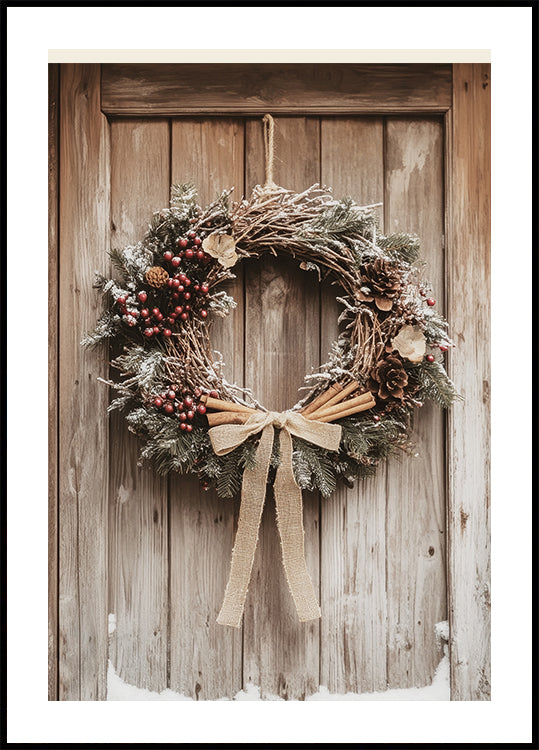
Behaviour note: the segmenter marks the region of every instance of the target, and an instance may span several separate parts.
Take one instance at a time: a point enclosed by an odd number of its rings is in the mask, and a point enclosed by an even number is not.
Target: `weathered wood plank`
[[[291,407],[298,399],[297,388],[303,386],[303,376],[319,365],[319,291],[310,274],[300,271],[295,263],[282,258],[266,258],[246,266],[246,344],[245,355],[246,383],[267,408],[279,411]],[[299,623],[283,572],[273,497],[268,493],[244,616],[244,682],[259,685],[263,694],[276,694],[288,699],[301,699],[317,690],[319,677],[319,621]],[[303,189],[319,180],[319,119],[294,118],[277,118],[275,129],[275,182],[292,189]],[[304,493],[305,548],[308,570],[318,591],[319,535],[319,502],[317,493]],[[248,190],[264,182],[262,126],[260,119],[246,122],[246,186]]]
[[[242,632],[218,625],[216,620],[225,590],[235,531],[235,507],[233,502],[219,499],[213,491],[203,492],[196,477],[170,479],[170,688],[200,700],[213,700],[223,697],[232,697],[242,687],[241,664]],[[189,120],[172,122],[172,179],[174,183],[193,181],[198,186],[201,205],[205,205],[225,189],[234,186],[237,200],[242,197],[244,177],[244,124],[234,119],[227,118],[211,121]],[[237,279],[228,285],[227,290],[236,299],[238,306],[227,320],[214,322],[212,330],[212,344],[224,357],[226,378],[241,385],[243,378],[243,275],[240,269]]]
[[[225,114],[260,115],[268,111],[274,114],[344,114],[429,111],[444,112],[451,106],[451,68],[449,64],[433,65],[303,64],[130,64],[114,63],[102,65],[102,108],[106,114],[151,115]]]
[[[386,660],[387,631],[385,514],[386,510],[386,466],[380,465],[377,477],[360,481],[351,489],[340,486],[331,498],[321,501],[321,590],[322,610],[321,633],[321,683],[334,693],[367,692],[387,689]],[[382,202],[384,197],[383,118],[323,118],[321,124],[322,182],[332,186],[336,198],[348,195],[364,205]],[[336,287],[324,282],[322,287],[321,353],[324,359],[338,334],[337,318],[343,307],[335,299],[338,294]]]
[[[113,411],[110,426],[109,544],[109,612],[116,616],[116,628],[110,642],[110,657],[116,671],[127,683],[155,691],[167,688],[168,602],[168,526],[167,483],[149,467],[141,469],[136,465],[140,444],[127,429],[123,415]],[[111,125],[111,246],[119,248],[135,243],[145,234],[152,212],[168,205],[169,185],[170,128],[167,120],[140,121],[114,121]]]
[[[48,68],[48,99],[49,111],[48,134],[49,159],[48,170],[48,277],[49,281],[48,294],[49,316],[48,345],[48,438],[49,466],[48,495],[49,499],[48,514],[48,700],[58,699],[58,537],[58,339],[58,153],[58,132],[59,64],[50,64]]]
[[[103,700],[106,696],[107,639],[107,543],[108,446],[107,389],[96,379],[107,375],[106,355],[102,348],[92,351],[82,350],[80,341],[84,333],[93,327],[101,306],[98,296],[90,293],[95,269],[104,271],[107,262],[105,252],[109,246],[109,130],[107,122],[99,107],[100,65],[65,64],[61,69],[60,104],[60,224],[59,343],[61,355],[59,375],[59,697],[63,700]]]
[[[446,618],[445,521],[445,457],[444,414],[437,406],[428,403],[418,412],[414,434],[419,456],[415,458],[404,456],[401,462],[393,460],[388,464],[387,485],[387,540],[388,686],[393,688],[429,685],[442,654],[435,640],[434,625]],[[422,244],[422,257],[426,261],[425,276],[431,282],[438,309],[444,310],[444,263],[443,124],[438,118],[422,120],[387,118],[385,166],[386,172],[385,201],[385,224],[387,232],[406,231],[419,234]]]
[[[490,700],[490,350],[490,146],[490,66],[485,64],[455,64],[453,68],[454,91],[452,116],[448,118],[448,132],[451,142],[448,152],[448,244],[447,267],[449,282],[449,319],[456,346],[450,357],[450,373],[465,400],[452,409],[449,419],[449,501],[448,520],[449,542],[449,608],[452,700]]]

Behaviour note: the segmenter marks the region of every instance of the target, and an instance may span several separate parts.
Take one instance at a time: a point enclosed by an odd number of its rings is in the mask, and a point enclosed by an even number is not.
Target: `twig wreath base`
[[[328,496],[340,478],[349,485],[355,478],[373,474],[380,459],[397,449],[411,450],[411,416],[429,398],[447,408],[458,395],[443,366],[443,354],[452,345],[444,318],[436,312],[428,283],[423,279],[417,236],[400,233],[386,236],[377,231],[376,206],[360,206],[349,198],[335,200],[330,189],[314,185],[300,194],[274,186],[256,186],[250,198],[231,203],[231,189],[205,208],[199,206],[193,185],[174,185],[170,207],[156,212],[142,242],[110,253],[118,278],[97,277],[96,285],[104,294],[108,305],[93,331],[82,342],[89,346],[108,338],[121,343],[122,352],[111,364],[122,373],[120,382],[109,383],[119,394],[109,408],[123,410],[130,430],[145,439],[141,458],[152,460],[158,472],[197,473],[206,489],[213,485],[220,496],[231,497],[240,491],[244,469],[254,468],[257,439],[255,435],[230,453],[218,457],[207,434],[212,426],[243,423],[251,413],[266,411],[250,391],[225,380],[223,358],[211,348],[210,334],[212,318],[228,315],[236,303],[219,285],[234,277],[233,268],[243,260],[267,254],[293,256],[305,272],[334,281],[341,289],[341,333],[319,371],[306,374],[306,393],[291,410],[314,415],[320,420],[338,422],[343,432],[338,452],[330,452],[294,437],[293,463],[295,480],[302,489],[317,489]],[[270,482],[279,461],[279,444],[275,441],[271,458]]]

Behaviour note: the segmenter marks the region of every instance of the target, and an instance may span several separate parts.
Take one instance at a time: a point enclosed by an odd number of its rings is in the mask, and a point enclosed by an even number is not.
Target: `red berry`
[[[173,280],[173,287],[176,289],[178,289],[180,285],[180,283],[179,279],[175,278]]]
[[[160,313],[159,307],[158,309],[157,307],[152,309],[152,313],[155,317],[156,316]]]
[[[183,312],[182,314],[181,312],[180,318],[185,321],[187,320],[189,316],[187,312]]]
[[[440,351],[444,352],[448,351],[448,346],[442,345],[439,346]]]
[[[183,248],[187,247],[188,243],[188,241],[184,238],[179,238],[177,242],[178,245]]]
[[[179,282],[184,283],[187,279],[186,275],[184,273],[180,273],[178,276]]]
[[[195,237],[193,240],[193,245],[197,246],[201,245],[202,241],[199,237]]]
[[[219,394],[217,390],[211,390],[209,394],[210,397],[215,398],[219,398]]]
[[[172,334],[171,330],[169,329],[163,329],[163,335],[166,337],[170,337]]]
[[[178,267],[179,266],[181,262],[181,258],[177,256],[176,256],[174,257],[173,257],[171,262],[174,267]]]
[[[186,306],[185,304],[185,309],[186,311],[190,311],[191,310],[191,306],[187,304]]]
[[[153,328],[148,328],[144,330],[144,335],[148,336],[146,337],[151,337],[153,334]]]
[[[175,324],[175,317],[170,316],[170,317],[167,318],[167,323],[172,326],[173,325]]]
[[[201,396],[202,392],[200,388],[196,387],[194,390],[194,395],[197,399],[198,398]]]
[[[185,422],[187,419],[187,415],[185,412],[181,411],[179,414],[179,418],[181,422]],[[182,408],[181,406],[180,408]]]
[[[177,306],[174,311],[176,315],[181,315],[183,312],[184,308],[181,306]]]
[[[179,293],[177,292],[173,292],[172,295],[171,294],[173,300],[178,300],[179,298]]]
[[[165,260],[169,261],[172,259],[173,255],[174,254],[170,251],[165,251],[164,255],[163,256]]]
[[[147,309],[142,309],[140,312],[141,317],[146,318],[148,318],[150,313],[149,312]]]
[[[203,260],[205,255],[204,251],[200,250],[198,250],[196,254],[196,255],[199,260]]]
[[[189,248],[187,248],[185,252],[185,257],[189,259],[193,258],[194,254],[193,250]]]
[[[429,363],[433,363],[435,361],[435,357],[431,354],[428,354],[426,358]]]
[[[191,284],[191,280],[187,278],[186,278],[184,282],[185,287],[186,286],[190,286]]]
[[[181,422],[180,425],[180,429],[183,431],[185,431],[187,427],[187,424],[185,422]]]
[[[187,235],[189,239],[194,239],[196,236],[196,232],[194,230],[190,230],[192,231],[189,231],[188,235]]]
[[[193,401],[191,397],[190,396],[186,396],[183,401],[183,404],[185,408],[189,409],[193,405]]]
[[[203,404],[199,404],[197,407],[197,412],[202,415],[204,415],[206,412],[207,411],[205,406]]]
[[[200,311],[200,315],[204,320],[207,317],[208,313],[206,309],[201,309]]]
[[[152,329],[154,334],[158,334],[159,332],[159,327],[155,326],[154,325],[153,329]]]
[[[208,293],[209,289],[209,288],[206,284],[202,284],[200,288],[201,291],[204,295]]]
[[[159,313],[155,315],[157,321],[160,322],[162,321],[164,316],[163,315],[160,311]]]
[[[169,414],[173,413],[174,409],[174,407],[172,404],[168,403],[167,402],[164,406],[164,408],[165,412]]]
[[[173,400],[175,399],[176,395],[175,391],[171,389],[169,389],[166,395],[168,399]]]
[[[178,291],[178,293],[180,293],[184,292],[184,286],[182,284],[178,283],[177,289]],[[179,294],[178,295],[179,297]]]
[[[191,293],[189,292],[185,292],[184,291],[183,296],[185,300],[189,300],[191,296]]]
[[[436,303],[435,299],[429,298],[426,300],[429,306],[434,306]]]
[[[138,300],[143,303],[147,300],[147,293],[144,291],[142,291],[138,293]]]
[[[195,412],[192,410],[191,410],[187,412],[187,419],[189,420],[193,420],[195,415]]]
[[[193,428],[193,426],[192,424],[184,423],[185,424],[185,428],[187,432],[192,432]]]
[[[163,402],[161,398],[160,397],[156,397],[153,402],[153,404],[157,407],[161,407],[163,404]]]
[[[379,422],[380,421],[380,417],[378,415],[374,415],[373,418],[375,422]]]
[[[199,284],[195,284],[193,288],[195,289],[193,290],[197,292],[200,291],[200,286]]]
[[[126,301],[126,297],[124,296],[120,296],[122,297],[117,298],[117,303],[120,305],[125,305]]]
[[[168,287],[171,288],[174,286],[174,280],[171,278],[169,278],[167,282]]]

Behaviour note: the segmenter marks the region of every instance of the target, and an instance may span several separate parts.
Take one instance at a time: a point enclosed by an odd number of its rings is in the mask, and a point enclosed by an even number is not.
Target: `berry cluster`
[[[136,326],[139,315],[139,311],[135,304],[133,297],[129,295],[123,295],[118,297],[116,301],[120,309],[120,311],[126,324],[132,327]]]
[[[203,268],[211,261],[211,257],[201,248],[202,240],[193,229],[186,236],[176,240],[177,251],[166,250],[163,254],[163,267],[169,276],[164,286],[156,289],[149,283],[147,290],[141,290],[135,295],[124,294],[116,299],[125,323],[131,327],[138,326],[142,329],[142,333],[147,339],[159,335],[168,338],[172,335],[175,326],[180,325],[195,315],[205,320],[208,315],[207,303],[209,292],[209,285],[199,278],[204,276]]]
[[[197,387],[192,391],[185,387],[180,389],[180,386],[176,384],[171,384],[167,390],[154,397],[151,402],[153,406],[170,416],[174,416],[178,418],[180,423],[180,430],[188,432],[192,432],[193,428],[193,422],[197,414],[203,416],[206,412],[206,407],[200,400],[203,393],[202,389]],[[219,397],[217,391],[211,391],[208,395],[215,398]]]

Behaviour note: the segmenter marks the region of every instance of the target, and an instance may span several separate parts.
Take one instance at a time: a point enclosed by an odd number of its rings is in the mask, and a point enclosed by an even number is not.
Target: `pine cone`
[[[158,266],[154,266],[147,271],[145,275],[145,278],[148,284],[155,288],[159,288],[163,286],[168,282],[169,276],[168,272],[163,268]]]
[[[381,360],[376,369],[371,372],[367,384],[367,388],[381,399],[386,400],[390,398],[398,399],[403,401],[408,383],[408,376],[399,357],[395,356],[391,356]]]
[[[389,261],[378,257],[373,263],[363,264],[360,268],[361,282],[361,286],[357,293],[358,299],[364,302],[370,302],[374,301],[378,309],[382,311],[388,311],[392,309],[393,301],[401,291],[401,275],[399,269]]]

